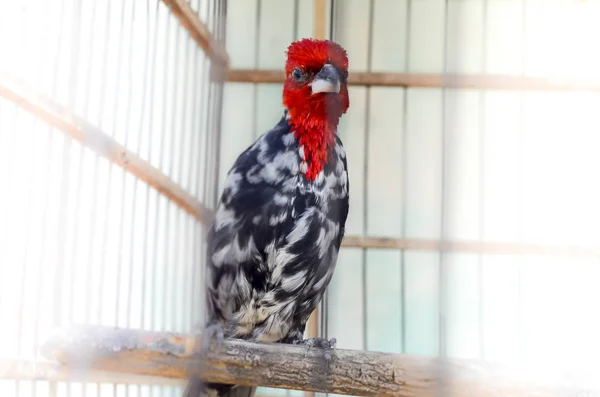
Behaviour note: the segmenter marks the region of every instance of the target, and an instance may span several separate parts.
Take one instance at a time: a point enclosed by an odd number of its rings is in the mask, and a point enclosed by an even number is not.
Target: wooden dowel
[[[432,397],[436,396],[471,397],[511,396],[515,397],[573,395],[593,392],[593,382],[580,381],[578,387],[564,381],[560,372],[541,371],[540,376],[531,373],[530,368],[512,368],[476,361],[337,349],[327,366],[321,349],[313,348],[307,353],[305,347],[279,344],[260,344],[237,340],[226,340],[221,347],[212,346],[203,354],[197,353],[194,336],[104,327],[80,326],[61,331],[44,345],[42,351],[46,358],[63,363],[71,372],[96,370],[139,375],[184,379],[193,373],[210,382],[251,386],[261,386],[361,396],[375,396]]]
[[[452,88],[527,91],[600,91],[600,80],[575,80],[520,76],[457,74],[392,73],[372,72],[358,72],[350,70],[348,84],[362,86],[399,87],[432,88]],[[227,71],[227,82],[264,83],[281,83],[285,80],[283,71],[274,70],[231,69]]]

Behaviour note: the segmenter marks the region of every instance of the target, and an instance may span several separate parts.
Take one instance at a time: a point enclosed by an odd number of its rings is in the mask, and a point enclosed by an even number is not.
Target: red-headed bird
[[[338,44],[325,40],[302,39],[288,46],[283,93],[284,115],[275,127],[264,134],[238,157],[227,175],[225,185],[207,240],[208,244],[206,281],[207,335],[260,341],[316,345],[325,348],[325,357],[334,342],[321,338],[302,340],[307,320],[321,300],[333,274],[349,209],[349,188],[346,157],[341,141],[336,134],[339,121],[350,105],[347,86],[348,62],[346,51]],[[183,395],[191,397],[206,396],[252,396],[256,388],[217,384],[203,384],[197,379],[192,379]]]

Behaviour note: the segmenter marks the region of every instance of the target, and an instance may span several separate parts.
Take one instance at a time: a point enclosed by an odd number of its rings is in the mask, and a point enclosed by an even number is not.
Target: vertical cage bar
[[[180,112],[181,121],[179,125],[180,132],[179,137],[180,144],[178,145],[179,155],[175,152],[175,146],[172,147],[173,157],[178,158],[177,170],[178,168],[178,180],[183,183],[182,173],[184,156],[180,153],[185,150],[183,143],[184,141],[186,121],[186,107],[188,98],[187,93],[189,66],[188,63],[188,47],[187,43],[183,43],[184,48],[183,63],[184,66],[182,90],[179,94],[183,100],[180,104],[181,109]],[[187,215],[185,215],[181,209],[177,209],[177,215],[176,224],[177,228],[175,240],[177,244],[176,249],[177,256],[174,265],[175,275],[173,278],[175,284],[182,284],[185,279],[185,260],[183,255],[187,255],[186,248],[187,244],[182,245],[180,241],[187,242],[187,230],[186,221]],[[177,321],[183,317],[175,309],[172,313],[177,314],[173,320],[173,324],[174,330],[181,332],[183,331],[181,322]],[[186,290],[183,286],[180,288],[173,288],[173,302],[175,307],[178,302],[177,293],[181,290]],[[178,42],[186,42],[186,36],[180,26],[179,29]],[[180,312],[187,305],[183,304],[179,309]],[[178,235],[183,231],[183,236]]]
[[[320,40],[325,39],[326,29],[325,30],[326,18],[326,4],[325,0],[314,0],[313,37]],[[308,338],[316,338],[319,334],[319,328],[320,310],[322,310],[322,303],[317,306],[309,318],[307,325],[306,333]],[[298,17],[297,13],[298,9],[298,2],[296,1],[294,5],[294,33],[293,31],[294,39],[297,35],[298,23],[297,21]],[[315,395],[307,392],[304,394],[307,396]]]
[[[216,135],[213,128],[214,126],[215,102],[215,83],[212,81],[210,71],[207,74],[207,86],[208,90],[207,103],[208,110],[206,127],[209,141],[208,147],[210,148],[207,157],[206,177],[205,184],[206,189],[205,193],[205,197],[203,201],[207,203],[213,200],[213,196],[217,194],[214,189],[215,177],[207,172],[214,166],[213,160]],[[209,26],[214,29],[215,25],[215,19],[216,6],[214,2],[209,3],[208,16],[209,14]],[[212,60],[208,59],[209,69],[212,68]]]
[[[123,47],[125,24],[125,7],[128,1],[124,0],[121,1],[121,5],[120,22],[118,30],[118,39],[119,47],[117,52],[116,73],[115,91],[115,95],[113,107],[112,120],[112,126],[109,132],[112,137],[116,137],[117,131],[117,126],[119,103],[119,94],[121,86],[121,67],[123,55]]]
[[[328,317],[329,305],[329,296],[328,291],[325,291],[322,301],[321,305],[321,325],[320,325],[322,336],[329,337]],[[329,7],[329,39],[335,41],[336,15],[336,4],[337,4],[336,0],[330,0]]]
[[[127,270],[128,274],[127,285],[127,305],[125,309],[125,326],[130,329],[132,325],[133,309],[134,274],[134,254],[136,247],[136,240],[138,236],[136,226],[137,213],[136,208],[140,203],[138,201],[138,190],[139,180],[135,177],[132,182],[131,212],[129,216],[130,228],[129,254]],[[131,44],[134,37],[134,23],[136,19],[136,14],[139,10],[135,2],[132,5],[130,24],[131,28],[130,41],[128,51],[128,80],[127,107],[125,117],[125,128],[124,147],[130,147],[135,146],[134,153],[140,155],[140,140],[142,125],[141,119],[137,126],[139,131],[135,140],[134,145],[131,145],[131,135],[133,135],[133,118],[131,113],[133,100],[132,96],[133,84],[132,48]],[[129,396],[131,391],[136,389],[139,394],[140,389],[139,385],[126,384],[125,389],[125,396]],[[142,80],[145,83],[147,70],[147,59],[145,59]],[[146,36],[145,43],[145,52],[147,58],[148,46],[148,36]],[[143,118],[143,101],[140,118]],[[144,285],[144,280],[141,280],[141,284]],[[144,204],[147,209],[148,202]],[[144,219],[144,227],[147,223]]]
[[[478,219],[479,223],[478,227],[479,241],[483,242],[485,239],[484,229],[485,231],[485,184],[484,186],[486,168],[485,163],[486,123],[485,117],[486,97],[486,91],[482,88],[479,93],[479,192],[479,210]],[[478,295],[479,299],[478,306],[479,355],[479,359],[484,359],[485,355],[484,303],[484,277],[485,263],[483,254],[478,254]],[[483,0],[482,15],[482,46],[483,50],[481,56],[481,74],[487,74],[487,55],[486,51],[488,34],[487,30],[488,0]]]
[[[197,150],[198,156],[196,160],[195,174],[192,191],[196,197],[200,197],[200,179],[204,179],[201,173],[201,164],[206,161],[206,134],[203,132],[201,115],[201,111],[204,107],[204,97],[202,94],[205,88],[206,64],[206,57],[198,57],[198,51],[196,51],[196,59],[195,63],[201,62],[203,67],[196,71],[195,76],[197,83],[194,92],[194,99],[199,95],[199,110],[193,113],[199,115],[194,118],[194,131],[197,131],[198,141]],[[202,253],[205,243],[203,238],[196,238],[194,243],[198,245],[195,256],[194,265],[192,295],[193,300],[191,317],[193,326],[196,330],[203,319],[199,315],[202,309],[202,287],[198,284],[204,280],[203,276],[205,263]],[[195,229],[197,237],[201,237],[202,225],[196,224]],[[196,275],[199,269],[200,278]]]
[[[408,173],[407,168],[408,163],[407,156],[408,128],[408,116],[409,88],[405,87],[403,89],[403,107],[402,111],[403,115],[402,134],[402,165],[401,176],[403,186],[401,196],[402,203],[401,218],[401,234],[402,238],[407,238],[407,216],[408,212],[407,207],[408,188],[407,177]],[[405,353],[407,350],[406,325],[406,250],[401,250],[400,255],[400,309],[401,313],[400,344],[401,352]],[[404,69],[406,73],[410,73],[410,62],[409,60],[411,47],[410,42],[411,24],[412,20],[411,16],[412,0],[406,0],[405,40]]]
[[[157,300],[156,297],[157,290],[156,285],[158,254],[158,238],[160,208],[159,197],[159,193],[155,190],[147,187],[147,202],[148,204],[147,213],[150,213],[150,205],[151,201],[155,203],[155,207],[152,217],[154,221],[154,229],[152,235],[153,244],[143,251],[152,250],[152,255],[144,255],[144,272],[149,271],[148,282],[144,283],[143,296],[142,302],[150,307],[148,310],[143,310],[143,316],[142,325],[148,324],[149,329],[157,330],[155,313]],[[155,125],[154,121],[156,112],[154,111],[155,105],[155,89],[156,83],[152,83],[150,89],[150,95],[148,108],[149,112],[149,117],[147,139],[148,160],[153,158],[153,151],[156,144]],[[160,2],[156,1],[154,9],[154,33],[153,37],[152,76],[156,70],[158,46],[158,34],[161,23],[159,14]],[[156,390],[155,386],[151,386],[150,391],[153,396]],[[146,292],[149,295],[148,304],[146,298]],[[150,0],[148,0],[148,9],[150,9]],[[144,236],[149,236],[147,229]],[[151,261],[151,265],[146,264],[148,260]],[[144,286],[148,284],[148,292]]]
[[[255,11],[256,17],[255,24],[256,28],[254,40],[255,45],[254,52],[254,69],[258,69],[260,67],[259,63],[260,51],[260,38],[261,24],[260,24],[262,12],[262,0],[256,0],[256,7]],[[252,113],[253,117],[252,123],[254,132],[253,135],[255,139],[259,136],[260,132],[258,129],[258,91],[259,83],[253,83],[253,109]]]
[[[64,313],[60,320],[61,325],[67,322],[72,322],[74,309],[73,305],[75,293],[74,289],[75,283],[77,248],[79,244],[79,218],[81,203],[81,190],[83,174],[82,170],[83,166],[84,150],[82,146],[77,143],[70,143],[70,150],[63,152],[63,156],[67,156],[70,160],[74,150],[79,157],[73,190],[75,198],[73,213],[72,228],[70,235],[65,238],[65,251],[69,240],[73,246],[70,252],[71,257],[68,265],[58,264],[63,267],[63,271],[67,268],[69,279],[68,278],[69,285],[65,288],[64,284],[65,278],[64,273],[59,287],[63,292],[61,295],[61,299],[58,304],[62,313],[63,305],[67,305],[67,312],[65,317]],[[73,18],[74,29],[72,38],[71,57],[72,67],[70,77],[70,81],[68,105],[70,109],[74,108],[77,97],[77,87],[79,83],[80,61],[80,48],[82,39],[81,35],[82,9],[82,5],[78,0],[74,0],[74,4],[75,12]],[[73,384],[67,386],[67,397],[72,394]],[[64,291],[67,291],[67,302],[64,302],[65,296]],[[68,189],[66,192],[67,196],[71,193]],[[63,218],[66,223],[69,218]],[[65,137],[66,141],[72,138]],[[67,258],[65,255],[65,262]]]
[[[24,239],[24,243],[22,249],[22,253],[15,249],[15,260],[18,256],[18,262],[20,265],[20,287],[18,295],[17,330],[16,334],[17,338],[16,354],[18,358],[23,358],[23,340],[25,300],[26,298],[25,292],[27,287],[28,263],[28,252],[31,229],[30,225],[31,221],[31,211],[28,211],[25,222]],[[16,110],[16,125],[20,124],[22,129],[25,120],[28,116],[25,112],[18,108]],[[13,143],[12,147],[18,150],[19,145],[25,146],[18,141],[24,139],[20,131],[18,135],[13,132]],[[23,395],[22,387],[23,382],[15,381],[15,387],[17,396]],[[31,207],[31,192],[29,192],[27,202],[27,208]],[[24,178],[30,179],[33,175],[23,175]],[[13,170],[15,170],[15,160],[13,157]],[[32,171],[30,167],[28,174]]]
[[[205,152],[205,165],[203,179],[203,202],[206,202],[210,196],[210,182],[208,176],[208,172],[210,165],[210,150],[212,142],[212,135],[210,127],[210,119],[212,100],[212,84],[210,70],[212,66],[211,60],[206,57],[206,63],[207,69],[205,72],[206,101],[204,104],[206,111],[205,115],[204,126],[206,133],[206,146],[207,150]],[[211,2],[207,0],[207,25],[211,27]]]
[[[200,97],[199,101],[200,115],[197,119],[197,125],[196,130],[201,134],[198,139],[199,145],[198,149],[199,157],[197,163],[195,182],[195,187],[196,196],[207,204],[208,179],[207,175],[209,167],[209,151],[210,133],[207,122],[209,105],[210,75],[211,64],[209,59],[205,54],[201,54],[202,67],[198,73],[199,85],[196,90]],[[197,242],[199,244],[196,267],[199,267],[199,275],[195,279],[199,284],[194,284],[193,297],[194,295],[193,315],[192,319],[195,323],[194,326],[203,326],[204,318],[204,292],[203,283],[205,271],[205,255],[203,255],[206,248],[202,225],[197,225],[196,230],[199,238]],[[207,10],[206,14],[208,15],[208,4],[206,4]],[[219,170],[214,170],[218,174]]]
[[[517,160],[520,165],[516,168],[521,171],[517,176],[517,201],[518,241],[523,240],[523,229],[525,210],[524,184],[525,144],[525,128],[524,123],[526,111],[525,93],[521,90],[519,93],[519,148],[517,148]],[[517,288],[518,292],[516,313],[517,319],[519,351],[519,358],[523,360],[525,349],[524,343],[525,337],[525,319],[523,305],[524,286],[523,269],[525,262],[523,255],[517,255],[516,260],[518,266],[517,283]],[[527,57],[526,47],[528,30],[527,25],[527,8],[528,0],[522,0],[522,18],[521,35],[522,39],[520,72],[521,76],[525,76]]]
[[[0,130],[0,141],[10,147],[15,147],[16,143],[16,139],[19,122],[19,108],[15,105],[6,102],[2,99],[0,103],[0,115],[11,121],[6,123],[7,127],[6,135]],[[8,302],[12,299],[9,297],[10,291],[8,287],[9,274],[8,267],[0,267],[0,271],[6,272],[6,276],[3,275],[0,279],[0,307],[5,309],[9,306]],[[4,160],[6,165],[5,172],[6,183],[10,186],[14,184],[15,174],[11,171],[14,167],[17,156],[14,150],[8,152]],[[9,225],[11,218],[11,212],[9,208],[12,201],[8,200],[6,204],[0,208],[0,218],[2,221],[2,225]],[[2,254],[5,255],[7,261],[9,260],[12,250],[3,250]],[[4,231],[4,238],[7,242],[10,236],[10,232],[7,227]],[[19,335],[18,330],[9,334],[19,341]],[[4,134],[5,138],[1,138]]]
[[[321,309],[320,316],[320,330],[323,336],[329,338],[330,335],[329,330],[329,292],[325,291],[320,305]],[[337,0],[330,0],[329,5],[329,39],[335,42],[336,32],[337,8]],[[330,393],[325,393],[321,394],[327,397]]]
[[[151,76],[154,74],[156,57],[157,28],[158,12],[154,13],[154,29],[151,29],[151,13],[150,0],[147,0],[145,9],[147,17],[144,56],[143,87],[140,108],[139,130],[136,140],[135,152],[141,155],[141,143],[145,124],[146,114],[147,95],[148,85],[150,86],[148,109],[153,109],[153,98],[154,84],[149,81]],[[140,325],[142,328],[146,326],[146,299],[149,267],[147,265],[147,261],[149,260],[148,251],[150,204],[150,188],[147,184],[145,187],[145,198],[144,219],[142,253],[142,267],[141,271],[143,280],[141,280],[140,303],[141,301]],[[152,124],[147,124],[148,131],[146,138],[149,146],[151,143],[151,136],[150,129]],[[148,160],[150,157],[150,149],[148,155]],[[153,112],[150,111],[149,119]],[[152,36],[152,46],[150,42]],[[147,72],[150,68],[150,73]]]
[[[211,113],[213,120],[213,126],[212,133],[214,136],[212,154],[213,152],[212,169],[219,169],[220,145],[221,115],[221,110],[219,104],[222,103],[222,82],[217,80],[212,83],[215,90],[215,96],[213,102],[213,109]],[[221,1],[217,1],[213,10],[215,21],[215,26],[214,30],[217,43],[220,45],[224,45],[222,38],[224,31],[224,20],[222,17],[222,8],[223,4]],[[210,200],[206,200],[207,205],[208,204],[216,203],[219,196],[218,185],[219,187],[219,177],[212,172],[210,185],[213,193],[210,196]],[[211,69],[215,67],[222,68],[222,65],[211,60]]]
[[[190,137],[188,157],[189,161],[188,168],[188,177],[185,184],[190,193],[195,197],[197,197],[197,192],[195,187],[196,181],[199,176],[197,170],[194,174],[194,171],[198,169],[202,156],[201,153],[201,130],[196,126],[199,112],[197,108],[198,102],[198,91],[196,87],[199,83],[198,78],[198,65],[200,62],[198,55],[198,51],[194,46],[191,56],[193,64],[191,91],[191,106]],[[196,156],[194,156],[194,152],[196,149]]]
[[[93,248],[98,246],[94,243],[102,237],[96,235],[98,219],[99,205],[97,196],[101,193],[98,193],[100,158],[98,154],[93,154],[92,201],[91,208],[92,210],[88,243],[89,251],[87,258],[85,289],[85,298],[86,306],[90,306],[90,310],[85,310],[84,322],[88,323],[92,322],[92,315],[91,306],[94,299],[92,284],[92,279],[94,260],[96,256],[102,255]],[[86,93],[87,91],[86,100],[83,110],[83,114],[89,117],[89,103],[91,87],[91,72],[94,52],[90,50],[87,66],[88,65],[86,77],[87,84]],[[94,33],[94,28],[96,25],[96,11],[99,7],[99,3],[95,3],[90,30],[90,41],[93,41]],[[102,263],[96,265],[96,267],[101,267]],[[100,301],[99,297],[95,297],[95,300]]]
[[[164,272],[167,261],[167,256],[169,240],[169,206],[158,192],[155,192],[155,200],[156,206],[155,213],[156,227],[154,235],[154,250],[152,268],[152,279],[151,308],[150,313],[153,330],[164,330],[164,297],[165,291],[164,284],[159,281],[159,274],[166,280]],[[157,0],[156,10],[158,23],[164,27],[163,35],[164,35],[162,82],[162,94],[168,93],[169,81],[169,73],[171,42],[170,24],[171,16],[164,10],[164,4]],[[151,159],[153,151],[158,153],[158,168],[165,172],[164,157],[165,138],[166,132],[167,102],[166,97],[161,98],[160,107],[161,122],[158,133],[151,134],[152,146],[149,151]],[[164,394],[164,388],[152,385],[151,390],[152,395]],[[163,298],[158,297],[159,290],[163,293]],[[162,244],[159,243],[160,237],[164,236]],[[164,253],[159,250],[159,245],[163,247]],[[164,234],[158,231],[164,229]],[[153,141],[158,138],[158,142]],[[160,283],[163,287],[159,288]]]
[[[86,93],[82,113],[86,116],[88,115],[89,105],[89,94],[91,90],[91,67],[93,59],[93,50],[89,50],[89,53],[86,64],[88,66],[86,69],[84,81],[84,93]],[[92,11],[91,21],[89,21],[89,32],[88,43],[93,42],[94,32],[94,28],[96,23],[96,19],[95,17],[96,13]],[[94,11],[98,3],[94,3]]]
[[[442,105],[441,136],[441,164],[440,231],[440,240],[444,241],[446,234],[446,222],[447,204],[446,199],[447,177],[446,171],[447,153],[447,136],[446,125],[448,121],[447,106],[447,88],[441,87]],[[446,279],[447,275],[446,262],[446,254],[440,250],[438,264],[439,268],[438,279],[438,300],[439,322],[438,329],[439,357],[447,357],[446,334],[447,295],[447,290]],[[443,55],[443,73],[447,74],[448,52],[448,38],[449,0],[444,0]],[[448,375],[445,368],[441,368],[437,375],[444,383]]]
[[[101,87],[100,94],[100,104],[98,112],[99,113],[97,119],[99,128],[102,130],[106,123],[104,119],[105,115],[105,111],[104,107],[106,99],[108,87],[107,88],[106,79],[107,81],[106,73],[108,62],[108,40],[104,40],[102,48],[102,66],[101,70],[102,70],[101,82],[100,87]],[[108,32],[111,19],[112,1],[106,1],[106,11],[105,32]]]
[[[447,113],[447,88],[442,88],[442,102],[441,145],[442,149],[441,156],[441,203],[440,220],[441,218],[440,233],[440,240],[444,240],[446,236],[446,219],[447,207],[446,197],[447,177],[446,173],[447,149],[447,137],[446,124],[448,120]],[[447,304],[446,293],[447,295],[446,281],[447,271],[446,273],[445,253],[439,252],[439,325],[439,351],[441,357],[446,357],[447,353],[446,340],[446,324]],[[444,0],[444,26],[443,30],[444,34],[443,47],[443,73],[447,74],[448,36],[448,18],[449,0]]]
[[[294,0],[293,11],[293,40],[297,40],[300,39],[299,36],[299,0]]]
[[[220,109],[219,109],[214,112],[216,118],[215,129],[214,136],[215,134],[215,139],[213,151],[214,152],[213,169],[218,170],[220,167],[220,158],[221,136],[220,132],[222,125],[222,115]],[[211,201],[206,203],[215,208],[217,201],[218,203],[220,193],[218,188],[219,186],[219,182],[218,173],[212,173],[212,181],[211,185],[213,189],[213,193],[211,196]],[[219,82],[216,87],[217,88],[216,103],[218,104],[222,103],[223,99],[223,85]]]
[[[121,285],[123,281],[123,275],[124,269],[127,265],[123,263],[124,234],[126,214],[125,207],[127,199],[128,181],[128,174],[119,170],[122,179],[121,186],[119,212],[119,229],[117,233],[118,247],[118,255],[116,273],[116,297],[114,305],[114,322],[115,326],[120,325],[120,317],[122,306],[123,297],[121,295]],[[125,29],[125,9],[127,2],[123,1],[121,5],[121,9],[119,35],[119,45],[116,71],[117,75],[113,113],[113,121],[112,136],[117,136],[118,120],[118,108],[122,82],[121,75]],[[125,143],[127,143],[127,133],[123,138]]]
[[[218,170],[220,169],[221,161],[220,162],[221,148],[222,114],[222,107],[224,91],[224,84],[221,80],[216,83],[218,88],[217,103],[217,109],[214,113],[217,120],[215,134],[215,149],[214,147],[215,158],[213,166],[213,169]],[[218,43],[225,49],[226,35],[226,16],[228,4],[226,0],[219,1],[220,7],[218,15],[220,27],[218,37]],[[220,193],[218,188],[220,180],[218,171],[217,173],[213,173],[213,181],[212,185],[215,193],[212,196],[212,202],[208,202],[206,203],[212,207],[216,207],[216,203],[218,202]],[[217,64],[220,69],[225,67],[221,64]]]
[[[200,85],[197,89],[200,93],[199,108],[199,114],[197,121],[196,129],[200,135],[198,141],[199,145],[198,148],[199,157],[197,161],[197,165],[194,185],[194,189],[196,197],[204,202],[206,197],[206,177],[208,162],[208,145],[209,139],[206,121],[208,105],[207,101],[208,83],[209,85],[208,77],[210,65],[205,54],[202,58],[202,67],[199,73]]]
[[[363,231],[363,235],[368,235],[368,183],[367,183],[369,168],[370,127],[371,117],[371,100],[372,92],[371,87],[366,87],[365,118],[364,128],[365,140],[363,166],[363,173],[365,180],[363,187],[363,206],[362,211]],[[367,278],[367,271],[368,249],[362,248],[362,261],[361,265],[362,279],[362,302],[363,324],[363,335],[362,348],[368,350],[368,319],[367,308],[368,301]],[[367,72],[372,71],[374,24],[374,0],[369,0],[369,5],[367,43]]]
[[[170,300],[169,293],[169,275],[171,259],[171,245],[174,244],[172,214],[173,210],[172,203],[160,196],[159,202],[165,203],[161,206],[164,210],[163,237],[163,249],[159,266],[160,273],[162,277],[159,280],[155,279],[155,283],[160,283],[162,295],[158,300],[159,304],[154,307],[157,318],[158,330],[163,331],[169,331],[168,310],[169,306],[166,301]],[[172,15],[165,10],[166,28],[166,34],[165,53],[169,54],[165,61],[165,94],[171,93],[176,96],[176,89],[177,71],[176,64],[172,61],[177,58],[178,50],[178,26],[172,26]],[[171,176],[172,152],[167,149],[167,141],[170,141],[169,149],[173,149],[173,139],[172,129],[173,125],[167,125],[169,102],[165,100],[162,107],[162,121],[160,135],[160,155],[159,159],[160,167],[167,175]],[[169,389],[163,386],[161,388],[163,395],[169,395]],[[173,111],[176,99],[172,98],[173,102],[171,109]],[[169,164],[166,164],[168,155]],[[175,117],[173,112],[170,117]],[[170,132],[171,136],[167,136]]]
[[[176,290],[174,283],[177,283],[177,271],[180,265],[180,260],[178,252],[178,243],[180,238],[181,214],[179,208],[175,207],[172,202],[168,202],[167,207],[167,218],[168,242],[165,247],[165,259],[163,265],[165,275],[163,282],[164,297],[162,303],[163,330],[168,331],[176,331],[174,307]],[[170,143],[169,146],[169,162],[167,174],[174,179],[174,172],[179,166],[175,164],[178,157],[180,161],[183,156],[176,156],[177,140],[181,138],[180,134],[176,133],[178,126],[177,118],[179,114],[178,110],[181,105],[179,98],[182,97],[179,83],[182,79],[178,66],[181,60],[182,27],[178,23],[175,27],[175,34],[173,38],[175,49],[174,47],[173,80],[172,79],[173,89],[172,93],[173,99],[171,110],[172,118],[168,131]],[[162,132],[167,135],[167,130]],[[170,14],[169,19],[174,18]],[[173,393],[172,388],[169,392]]]

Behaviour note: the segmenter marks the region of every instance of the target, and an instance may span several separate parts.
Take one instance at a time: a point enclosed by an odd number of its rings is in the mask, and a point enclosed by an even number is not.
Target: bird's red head
[[[303,150],[307,168],[306,175],[308,179],[314,180],[323,169],[327,161],[328,152],[335,142],[335,135],[340,117],[346,112],[349,106],[349,99],[347,86],[348,68],[348,58],[345,50],[339,44],[326,40],[303,39],[291,44],[288,48],[285,69],[286,79],[283,90],[283,104],[288,109],[289,121]]]

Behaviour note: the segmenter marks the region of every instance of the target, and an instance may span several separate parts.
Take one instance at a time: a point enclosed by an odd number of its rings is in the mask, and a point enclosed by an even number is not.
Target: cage
[[[238,154],[280,119],[285,50],[291,41],[305,37],[329,38],[343,45],[350,57],[350,108],[338,128],[349,159],[350,215],[336,271],[325,298],[309,322],[307,335],[337,337],[339,349],[395,353],[398,357],[436,357],[517,366],[546,386],[542,387],[505,382],[514,395],[594,395],[600,390],[595,361],[600,352],[597,281],[600,275],[598,237],[600,187],[596,184],[597,157],[600,56],[593,49],[599,33],[600,2],[593,0],[277,0],[40,0],[0,3],[0,211],[0,394],[8,396],[170,396],[181,395],[185,379],[98,371],[91,363],[68,371],[43,357],[39,349],[57,327],[76,323],[188,335],[201,317],[204,235],[227,172]],[[441,387],[453,374],[432,373],[439,381],[412,392],[410,375],[399,395],[470,394],[464,384],[451,390]],[[323,390],[289,390],[260,387],[256,396],[321,395]],[[361,395],[390,395],[382,385]],[[483,388],[478,394],[504,393]]]
[[[0,138],[3,189],[0,222],[0,316],[3,322],[0,354],[4,357],[0,394],[4,396],[85,395],[178,395],[180,384],[169,379],[134,386],[135,379],[123,376],[110,384],[105,377],[93,382],[66,382],[70,377],[56,374],[41,359],[39,348],[55,328],[70,323],[77,323],[187,332],[202,316],[200,282],[204,229],[201,222],[215,203],[218,159],[222,84],[211,78],[211,69],[217,70],[226,60],[220,44],[224,38],[225,1],[168,2],[139,0],[103,1],[45,1],[3,2],[0,6],[1,53]]]

